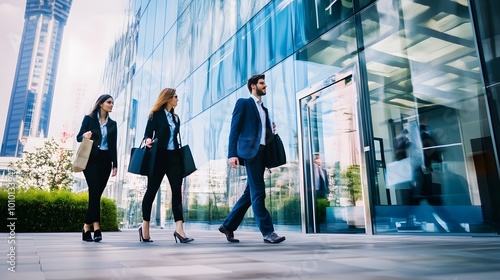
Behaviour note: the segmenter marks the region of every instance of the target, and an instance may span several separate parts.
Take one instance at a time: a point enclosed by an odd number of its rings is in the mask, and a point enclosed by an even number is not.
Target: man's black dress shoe
[[[263,239],[265,243],[278,243],[282,242],[286,239],[283,235],[282,237],[278,236],[275,232],[273,232],[267,236]]]
[[[226,237],[227,241],[232,242],[239,242],[239,240],[234,238],[234,233],[223,226],[220,226],[219,229],[220,232],[226,235]]]

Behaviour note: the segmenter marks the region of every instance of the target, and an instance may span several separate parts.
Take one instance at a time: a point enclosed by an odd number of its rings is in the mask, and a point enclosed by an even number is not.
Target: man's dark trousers
[[[265,207],[265,199],[266,195],[265,190],[265,184],[263,176],[265,171],[264,160],[264,153],[263,149],[259,149],[256,156],[252,159],[244,159],[244,163],[247,171],[247,184],[243,193],[225,220],[223,224],[224,227],[231,231],[235,231],[242,221],[249,207],[252,206],[257,224],[263,236],[265,237],[274,231],[272,219],[268,211]]]

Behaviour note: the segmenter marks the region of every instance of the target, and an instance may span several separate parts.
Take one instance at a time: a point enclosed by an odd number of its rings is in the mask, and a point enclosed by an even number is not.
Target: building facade
[[[131,146],[138,146],[142,139],[149,110],[163,87],[176,87],[180,105],[175,109],[180,118],[182,143],[190,145],[199,169],[184,180],[183,189],[187,222],[219,225],[241,194],[246,182],[244,168],[230,169],[227,164],[227,146],[232,110],[237,98],[250,97],[245,83],[252,74],[265,73],[268,89],[263,101],[285,145],[288,164],[266,172],[267,206],[277,226],[307,233],[426,234],[498,234],[500,230],[500,183],[498,158],[500,117],[498,56],[499,52],[499,4],[492,0],[338,0],[174,1],[139,0],[130,2],[131,22],[128,26],[126,40],[117,44],[108,64],[104,82],[115,97],[115,117],[119,122],[121,171],[113,188],[123,214],[124,226],[133,227],[141,222],[140,205],[145,188],[145,178],[126,173]],[[157,226],[171,224],[169,188],[166,178],[160,192],[155,213]],[[242,225],[252,227],[256,224],[250,209]]]
[[[1,151],[1,156],[9,156],[20,157],[27,137],[44,137],[48,132],[58,62],[64,28],[71,8],[72,0],[27,0],[25,15],[25,21],[18,59],[6,122]]]

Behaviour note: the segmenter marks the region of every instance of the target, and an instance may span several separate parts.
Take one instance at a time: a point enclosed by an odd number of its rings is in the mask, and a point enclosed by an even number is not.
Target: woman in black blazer
[[[144,136],[146,146],[151,148],[155,142],[155,148],[151,150],[151,160],[149,169],[147,189],[142,202],[143,222],[141,227],[139,227],[139,235],[140,241],[147,242],[152,242],[149,232],[150,220],[152,204],[155,198],[157,192],[165,175],[167,175],[170,184],[172,195],[172,210],[176,227],[174,234],[175,241],[180,240],[181,243],[187,243],[194,240],[191,238],[187,238],[183,228],[184,221],[183,216],[181,187],[183,178],[183,170],[178,140],[180,123],[179,118],[174,112],[174,108],[177,106],[178,100],[175,89],[170,88],[166,88],[161,91],[157,100],[153,106],[149,115]]]
[[[116,122],[109,117],[109,113],[112,112],[114,104],[113,98],[109,95],[105,94],[98,98],[90,114],[84,117],[80,130],[76,138],[78,142],[82,142],[83,138],[89,139],[93,140],[93,145],[89,159],[86,168],[83,172],[87,182],[89,199],[87,214],[82,232],[82,240],[90,242],[100,242],[102,239],[102,234],[100,228],[100,200],[103,192],[107,184],[111,170],[114,177],[117,173],[117,151],[116,147],[117,139],[117,127]],[[93,223],[94,236],[92,239],[90,227]]]

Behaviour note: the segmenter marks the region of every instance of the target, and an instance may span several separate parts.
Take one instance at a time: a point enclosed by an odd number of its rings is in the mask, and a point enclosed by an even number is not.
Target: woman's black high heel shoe
[[[141,225],[138,229],[139,234],[139,238],[140,242],[153,242],[153,240],[151,238],[147,239],[143,238],[142,231],[142,227]]]
[[[92,235],[91,237],[91,232],[89,231],[86,232],[84,227],[82,230],[82,241],[93,242]]]
[[[100,229],[98,229],[94,231],[94,237],[93,241],[96,242],[100,242],[102,239],[102,234]]]
[[[183,237],[176,231],[174,231],[173,235],[176,242],[177,244],[177,239],[179,239],[180,243],[188,243],[192,241],[194,241],[194,239],[193,238]]]

